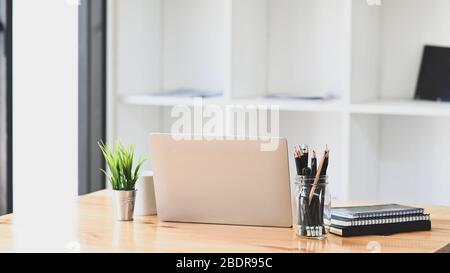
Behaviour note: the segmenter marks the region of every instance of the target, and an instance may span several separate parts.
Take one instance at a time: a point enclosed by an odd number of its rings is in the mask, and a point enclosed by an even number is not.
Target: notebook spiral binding
[[[391,211],[387,212],[367,213],[356,213],[355,215],[355,219],[375,218],[384,217],[400,216],[404,216],[418,214],[423,214],[425,209],[419,208],[415,209],[413,209],[405,211]]]
[[[400,223],[406,222],[421,221],[429,221],[431,216],[427,215],[416,215],[414,216],[405,216],[401,217],[385,218],[359,219],[361,220],[352,220],[351,223],[352,226],[356,226],[375,225],[381,224]]]

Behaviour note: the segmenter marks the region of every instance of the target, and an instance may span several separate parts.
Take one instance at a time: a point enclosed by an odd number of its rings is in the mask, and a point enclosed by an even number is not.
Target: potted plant
[[[101,170],[106,176],[112,185],[113,195],[113,201],[116,219],[120,221],[129,221],[133,220],[133,216],[135,203],[136,193],[135,185],[138,178],[141,167],[145,160],[139,160],[134,165],[134,149],[132,145],[128,148],[119,141],[112,147],[100,141],[98,145],[104,157],[108,167],[109,172],[102,169]]]

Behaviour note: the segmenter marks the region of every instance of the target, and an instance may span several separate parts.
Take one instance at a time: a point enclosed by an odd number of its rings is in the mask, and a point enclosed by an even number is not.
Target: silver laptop
[[[286,139],[277,139],[279,144],[277,149],[271,152],[261,151],[261,145],[267,141],[257,140],[175,140],[170,134],[150,134],[150,152],[154,175],[156,200],[159,220],[167,221],[262,226],[285,227],[292,227],[291,201],[287,145]]]

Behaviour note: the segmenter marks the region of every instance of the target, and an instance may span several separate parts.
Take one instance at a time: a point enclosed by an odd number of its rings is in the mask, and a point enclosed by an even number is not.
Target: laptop
[[[158,219],[165,221],[240,225],[282,227],[292,227],[291,200],[287,143],[286,139],[276,139],[280,145],[273,151],[261,151],[261,145],[268,141],[256,140],[177,140],[169,134],[151,134],[149,138],[150,142],[150,152],[154,176],[156,202],[158,210]]]

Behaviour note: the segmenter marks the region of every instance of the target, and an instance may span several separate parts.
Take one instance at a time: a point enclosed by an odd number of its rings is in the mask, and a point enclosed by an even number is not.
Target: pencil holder
[[[322,176],[318,179],[306,176],[297,176],[295,183],[295,195],[294,224],[295,232],[300,236],[312,239],[318,239],[318,240],[326,238],[331,220],[331,196],[328,187],[328,176]]]

